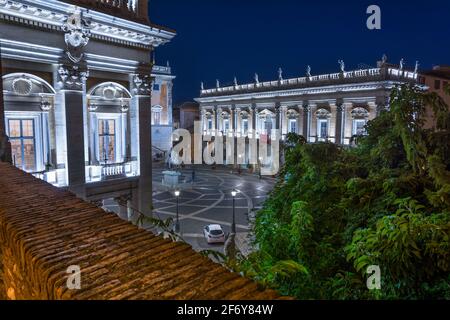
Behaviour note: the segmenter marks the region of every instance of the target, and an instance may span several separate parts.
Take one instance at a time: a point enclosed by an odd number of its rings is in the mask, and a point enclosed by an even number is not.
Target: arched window
[[[50,163],[50,159],[51,139],[49,127],[48,116],[49,112],[53,112],[55,91],[51,85],[43,79],[32,74],[26,73],[12,73],[6,75],[2,78],[4,94],[5,116],[5,126],[7,134],[10,139],[12,150],[12,156],[14,164],[21,169],[28,172],[41,172],[46,170],[46,163]]]
[[[92,164],[97,164],[108,165],[122,162],[128,158],[126,144],[127,138],[126,134],[127,122],[131,99],[131,95],[128,89],[116,82],[104,82],[96,85],[87,91],[87,97],[89,116],[88,128],[89,134],[89,143],[91,152],[90,156]]]

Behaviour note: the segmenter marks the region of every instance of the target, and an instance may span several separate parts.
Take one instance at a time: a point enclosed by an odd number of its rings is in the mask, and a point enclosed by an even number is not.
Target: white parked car
[[[221,226],[216,224],[211,224],[213,225],[209,225],[205,226],[203,231],[205,237],[208,244],[219,243],[224,243],[225,241],[225,235],[223,231]]]

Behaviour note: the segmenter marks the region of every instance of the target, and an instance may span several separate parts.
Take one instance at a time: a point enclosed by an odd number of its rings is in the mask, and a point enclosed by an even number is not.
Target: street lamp
[[[236,189],[233,189],[231,192],[231,193],[233,200],[233,217],[232,221],[231,232],[232,234],[236,234],[236,230],[235,213],[235,198],[238,192]]]
[[[179,233],[180,231],[179,213],[179,202],[180,190],[175,190],[174,194],[176,198],[176,220],[175,229],[175,233]]]

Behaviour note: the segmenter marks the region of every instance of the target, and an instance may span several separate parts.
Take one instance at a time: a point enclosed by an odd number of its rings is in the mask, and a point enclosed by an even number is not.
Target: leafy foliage
[[[367,136],[358,137],[358,145],[353,148],[344,148],[331,143],[306,144],[304,137],[289,134],[284,148],[285,162],[279,181],[257,217],[254,230],[256,236],[255,245],[259,250],[240,263],[241,271],[269,285],[278,288],[282,293],[304,299],[450,299],[450,110],[438,95],[423,92],[419,87],[403,85],[392,92],[390,108],[367,125]],[[382,290],[369,291],[366,286],[367,270],[369,265],[379,265],[382,273]],[[425,118],[431,108],[435,121],[433,128],[425,129]],[[284,267],[285,272],[279,270],[280,265]]]

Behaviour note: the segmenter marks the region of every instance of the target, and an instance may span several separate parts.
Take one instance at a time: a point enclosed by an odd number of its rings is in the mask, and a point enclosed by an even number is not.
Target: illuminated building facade
[[[200,97],[195,99],[200,105],[200,109],[203,135],[208,136],[243,137],[261,139],[275,139],[272,129],[278,130],[282,139],[291,132],[303,135],[310,143],[327,141],[344,145],[350,145],[354,136],[364,134],[366,122],[377,116],[381,110],[388,108],[391,90],[398,84],[417,81],[417,69],[413,71],[405,70],[401,61],[400,66],[387,63],[387,58],[383,57],[374,68],[346,71],[344,62],[339,60],[340,72],[320,75],[311,75],[311,69],[308,65],[305,77],[284,79],[282,69],[278,73],[278,81],[260,82],[257,74],[253,83],[238,84],[236,78],[232,86],[223,86],[217,81],[215,88],[205,89],[202,84]],[[245,158],[248,164],[249,152],[247,146]]]
[[[36,0],[0,0],[0,35],[3,63],[3,90],[5,102],[5,127],[11,143],[13,161],[16,166],[59,187],[66,187],[81,197],[94,202],[113,197],[142,212],[149,212],[152,192],[151,175],[152,89],[163,79],[171,79],[170,70],[153,65],[151,57],[155,48],[170,41],[175,35],[174,31],[150,23],[148,16],[148,0],[84,0],[76,1]]]

